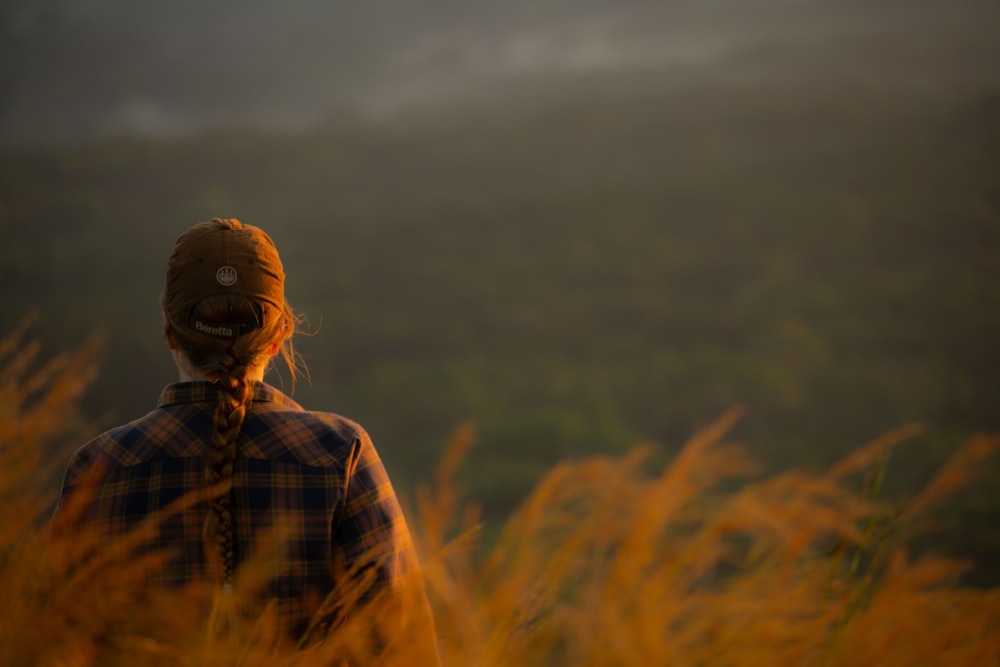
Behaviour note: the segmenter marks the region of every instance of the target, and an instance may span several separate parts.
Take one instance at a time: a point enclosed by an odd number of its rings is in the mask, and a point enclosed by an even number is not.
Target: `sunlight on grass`
[[[479,548],[479,512],[463,499],[453,479],[476,435],[469,424],[454,432],[432,484],[419,489],[409,518],[424,561],[424,582],[436,614],[441,655],[445,665],[990,665],[1000,661],[1000,590],[964,588],[957,583],[965,564],[937,557],[908,558],[905,546],[930,508],[968,481],[978,464],[1000,447],[1000,436],[978,436],[953,457],[905,508],[886,507],[877,498],[887,453],[920,430],[910,425],[876,440],[819,474],[791,471],[762,476],[740,447],[724,440],[739,413],[732,410],[689,442],[664,470],[654,470],[647,448],[638,447],[624,457],[594,457],[555,465],[507,522],[495,543]],[[111,545],[86,530],[70,529],[76,506],[56,526],[48,522],[53,497],[44,495],[47,447],[72,420],[74,405],[92,374],[93,348],[40,363],[38,347],[15,334],[0,342],[0,513],[0,596],[6,602],[0,622],[0,665],[211,665],[416,664],[409,650],[408,598],[356,608],[345,623],[320,640],[297,647],[284,639],[272,606],[260,598],[281,531],[260,541],[255,557],[241,568],[234,595],[220,595],[204,583],[168,590],[148,584],[165,554],[131,555],[160,517],[153,517],[128,538]],[[349,607],[353,592],[344,589],[330,599]],[[364,641],[374,626],[384,640],[376,647]]]

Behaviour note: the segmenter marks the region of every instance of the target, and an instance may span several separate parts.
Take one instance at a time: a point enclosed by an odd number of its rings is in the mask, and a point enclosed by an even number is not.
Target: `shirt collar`
[[[193,381],[172,383],[165,386],[160,395],[158,403],[159,408],[180,404],[201,403],[214,403],[217,399],[217,387],[214,383],[206,381]],[[273,402],[292,409],[302,410],[297,403],[277,389],[265,383],[253,381],[251,384],[253,396],[251,401],[255,403],[266,402]]]

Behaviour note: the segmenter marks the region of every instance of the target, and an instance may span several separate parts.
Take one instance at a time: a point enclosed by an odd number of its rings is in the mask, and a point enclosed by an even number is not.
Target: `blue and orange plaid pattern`
[[[356,423],[334,414],[307,411],[269,384],[254,383],[253,397],[238,438],[232,497],[236,564],[246,559],[260,533],[279,527],[286,546],[268,590],[292,633],[301,634],[322,599],[343,582],[336,578],[348,569],[375,570],[370,595],[397,584],[415,567],[416,558],[402,511],[382,463],[367,433]],[[208,382],[180,382],[165,387],[156,409],[139,419],[106,432],[78,449],[68,463],[60,505],[76,490],[88,469],[99,465],[100,479],[83,515],[86,521],[98,522],[101,532],[110,539],[125,535],[143,519],[187,495],[205,489],[205,460],[216,402],[216,386]],[[162,572],[163,583],[177,584],[210,576],[203,535],[208,502],[200,502],[164,518],[145,547],[168,550],[173,556]]]

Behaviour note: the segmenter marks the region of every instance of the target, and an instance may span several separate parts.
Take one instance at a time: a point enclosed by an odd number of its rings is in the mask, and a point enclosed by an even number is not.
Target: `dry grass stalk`
[[[942,559],[908,560],[898,531],[870,530],[888,515],[872,493],[857,494],[843,480],[884,460],[888,451],[917,431],[909,426],[873,442],[819,476],[793,471],[745,482],[735,491],[725,491],[719,482],[746,476],[754,469],[740,448],[722,441],[739,414],[733,411],[695,439],[659,474],[650,473],[648,451],[640,448],[620,459],[600,457],[557,465],[542,479],[483,558],[473,555],[479,515],[461,500],[453,476],[475,435],[469,425],[456,431],[433,486],[420,489],[411,521],[426,561],[423,576],[438,619],[441,653],[446,665],[976,665],[1000,664],[1000,591],[961,588],[956,582],[964,564]],[[408,597],[356,609],[342,627],[323,641],[297,648],[282,634],[273,606],[255,603],[272,567],[281,533],[262,539],[254,558],[241,569],[233,596],[196,583],[175,591],[150,586],[163,555],[131,556],[157,516],[120,544],[106,545],[96,536],[37,521],[49,501],[23,480],[37,480],[42,448],[73,404],[90,374],[90,351],[59,358],[33,371],[39,348],[0,341],[0,459],[5,466],[0,473],[0,594],[6,605],[0,621],[0,665],[220,665],[413,664],[408,651]],[[999,438],[982,436],[959,453],[895,520],[911,527],[922,512],[966,481],[973,467],[997,449]],[[376,625],[387,640],[377,651],[363,640]],[[334,600],[347,602],[357,591],[344,590]]]

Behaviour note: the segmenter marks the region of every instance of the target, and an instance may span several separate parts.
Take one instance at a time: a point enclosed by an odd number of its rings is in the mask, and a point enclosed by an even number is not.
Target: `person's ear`
[[[267,346],[266,351],[269,357],[273,357],[277,355],[280,348],[280,342],[273,342]]]
[[[163,326],[164,336],[167,342],[168,347],[171,351],[177,349],[176,343],[173,339],[168,321],[164,311],[162,320]]]

